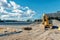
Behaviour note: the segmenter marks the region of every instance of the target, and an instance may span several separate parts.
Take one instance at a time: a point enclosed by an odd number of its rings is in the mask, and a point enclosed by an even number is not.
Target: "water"
[[[33,22],[0,22],[0,25],[29,25]]]

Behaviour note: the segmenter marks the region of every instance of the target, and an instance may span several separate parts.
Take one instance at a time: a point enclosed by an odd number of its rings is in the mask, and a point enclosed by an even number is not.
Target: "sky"
[[[11,20],[25,20],[30,19],[35,20],[33,19],[38,19],[42,18],[42,14],[45,13],[53,13],[59,11],[60,11],[60,0],[0,0],[0,18],[3,20],[8,20],[6,19]]]

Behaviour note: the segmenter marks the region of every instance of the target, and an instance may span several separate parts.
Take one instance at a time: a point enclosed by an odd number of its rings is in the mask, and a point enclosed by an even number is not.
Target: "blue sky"
[[[42,14],[43,13],[48,13],[53,12],[60,11],[60,0],[13,0],[18,4],[19,4],[23,6],[27,6],[33,10],[34,10],[38,13],[33,17],[40,18]]]
[[[36,19],[42,18],[42,14],[45,13],[53,13],[59,11],[60,11],[60,0],[0,0],[0,19],[5,20],[9,20],[7,19],[12,20],[22,20],[33,19],[31,20]]]

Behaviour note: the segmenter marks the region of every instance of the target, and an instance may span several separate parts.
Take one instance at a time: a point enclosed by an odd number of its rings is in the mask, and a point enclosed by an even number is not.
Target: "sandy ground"
[[[11,34],[12,35],[2,36],[2,37],[0,37],[0,40],[60,40],[60,31],[56,29],[49,29],[49,30],[45,30],[43,29],[43,25],[42,24],[32,24],[32,25],[29,25],[29,27],[31,27],[32,28],[32,30],[25,30],[22,28],[26,26],[20,27],[20,29],[22,29],[22,32],[17,34]],[[54,24],[58,25],[58,26],[60,25],[60,22],[59,22],[55,20]],[[58,24],[55,23],[57,22]],[[59,24],[59,25],[58,24]]]

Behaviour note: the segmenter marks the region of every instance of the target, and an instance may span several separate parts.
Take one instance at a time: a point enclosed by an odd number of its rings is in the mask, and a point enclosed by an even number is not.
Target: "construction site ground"
[[[24,30],[24,27],[19,28],[23,31],[22,32],[15,34],[8,35],[4,36],[0,36],[0,40],[60,40],[60,30],[56,29],[52,29],[46,30],[42,29],[44,28],[42,24],[41,23],[39,24],[33,24],[28,26],[32,28],[32,30]],[[60,26],[60,22],[56,20],[54,20],[53,24],[58,26],[59,27]]]

